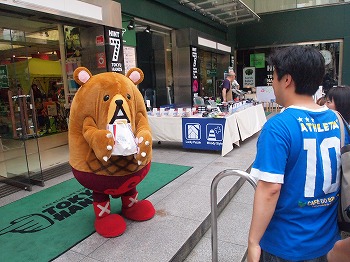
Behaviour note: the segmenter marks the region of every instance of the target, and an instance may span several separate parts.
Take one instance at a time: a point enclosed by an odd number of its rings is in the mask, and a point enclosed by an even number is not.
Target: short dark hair
[[[273,50],[275,51],[268,57],[268,63],[273,66],[277,74],[279,81],[285,74],[290,74],[295,84],[295,92],[298,94],[314,95],[322,82],[325,71],[325,62],[323,56],[318,50],[311,46],[293,45],[295,46],[291,46]]]
[[[350,86],[336,86],[331,88],[327,94],[327,98],[332,101],[335,105],[337,111],[342,114],[342,115],[346,120],[349,124],[350,122]]]
[[[325,94],[326,95],[333,86],[337,86],[337,81],[332,77],[330,73],[326,73],[323,79],[322,85],[323,89],[323,91]]]

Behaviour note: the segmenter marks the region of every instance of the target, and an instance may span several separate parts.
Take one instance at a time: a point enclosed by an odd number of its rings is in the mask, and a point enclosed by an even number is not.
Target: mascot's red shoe
[[[124,233],[126,229],[126,223],[124,219],[119,215],[115,214],[110,214],[110,201],[105,201],[107,202],[93,202],[94,211],[96,216],[96,219],[94,224],[95,226],[96,232],[102,236],[107,238],[116,237]]]
[[[148,220],[154,217],[155,213],[155,210],[153,205],[150,201],[146,200],[137,201],[138,192],[133,195],[129,196],[123,196],[121,197],[122,201],[122,215],[131,220],[138,221],[143,221]]]

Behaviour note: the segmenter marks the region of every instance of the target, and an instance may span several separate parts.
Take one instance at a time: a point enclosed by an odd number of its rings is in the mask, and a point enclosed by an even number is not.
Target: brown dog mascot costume
[[[137,68],[130,69],[126,75],[112,72],[103,73],[92,76],[91,72],[85,67],[79,67],[74,72],[74,79],[80,86],[72,102],[69,121],[69,137],[70,163],[75,178],[85,187],[93,191],[93,206],[96,218],[95,223],[95,230],[104,237],[115,237],[121,235],[126,229],[126,224],[122,216],[111,213],[110,204],[110,195],[114,198],[121,197],[122,203],[122,215],[130,220],[143,221],[153,218],[155,211],[152,203],[147,200],[138,201],[136,186],[147,174],[150,168],[152,155],[152,139],[145,106],[143,98],[136,85],[143,81],[144,76],[142,71]],[[114,149],[117,143],[115,139],[120,125],[115,123],[121,123],[132,134],[132,141],[135,146],[135,151],[131,153],[119,153],[115,154]],[[116,130],[114,134],[107,129],[112,125],[112,131]],[[122,149],[131,149],[122,145]]]

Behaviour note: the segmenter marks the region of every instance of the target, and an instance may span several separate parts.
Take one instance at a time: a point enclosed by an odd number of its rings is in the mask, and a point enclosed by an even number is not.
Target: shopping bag
[[[128,156],[137,153],[137,145],[135,139],[135,137],[132,131],[130,123],[125,123],[125,121],[118,121],[113,124],[109,124],[107,125],[107,129],[113,134],[114,140],[115,142],[112,151],[112,155],[117,155]]]
[[[345,136],[350,134],[350,132],[348,124],[345,120],[340,113],[336,112],[339,121],[341,134],[341,181],[340,198],[338,212],[338,225],[340,230],[343,231],[350,232],[350,144],[345,145]]]

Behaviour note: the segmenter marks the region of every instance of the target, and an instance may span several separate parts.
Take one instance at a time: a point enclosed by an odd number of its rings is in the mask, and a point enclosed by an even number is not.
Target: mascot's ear
[[[86,68],[84,67],[79,67],[75,69],[73,76],[75,81],[80,85],[82,85],[86,83],[92,76],[91,72]]]
[[[137,85],[143,81],[144,77],[143,71],[141,69],[137,68],[132,68],[127,72],[126,77],[127,77],[136,85]]]

